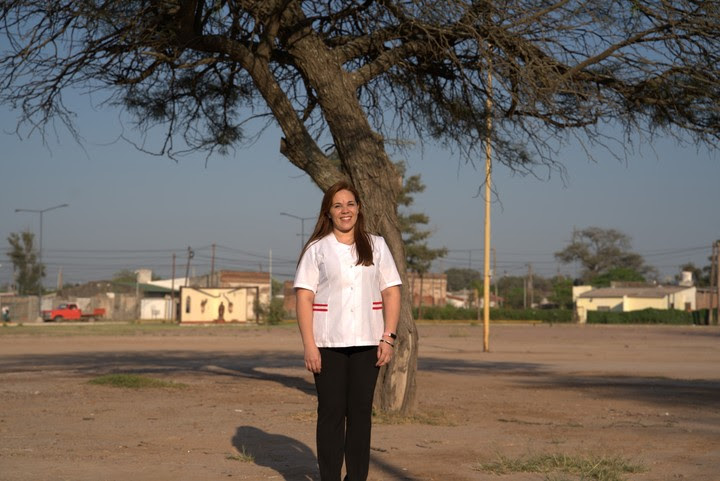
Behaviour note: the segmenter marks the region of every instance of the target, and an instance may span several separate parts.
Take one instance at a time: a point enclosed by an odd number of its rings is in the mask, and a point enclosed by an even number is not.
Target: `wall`
[[[625,297],[624,302],[624,311],[634,311],[646,309],[669,309],[668,295],[660,298],[631,298]]]
[[[717,308],[718,302],[718,297],[717,292],[713,292],[710,288],[698,288],[696,294],[696,309],[713,309]]]
[[[172,320],[172,310],[171,312],[172,303],[171,299],[159,298],[145,298],[141,300],[140,318],[148,320]]]
[[[587,311],[592,311],[601,309],[613,311],[623,311],[623,299],[618,297],[614,297],[612,298],[577,298],[575,306],[584,308]]]
[[[2,295],[0,298],[0,306],[8,306],[10,309],[10,322],[33,322],[37,321],[39,317],[38,298],[37,296],[26,296]]]
[[[256,320],[253,305],[250,301],[249,290],[255,291],[255,288],[246,289],[242,287],[232,288],[201,288],[183,287],[180,292],[180,319],[181,323],[238,322],[246,322],[250,320]]]
[[[424,306],[438,305],[443,306],[446,304],[447,288],[447,278],[445,274],[427,273],[423,275],[422,282],[419,275],[408,271],[407,276],[407,281],[411,290],[413,298],[413,306],[418,307],[421,299]]]

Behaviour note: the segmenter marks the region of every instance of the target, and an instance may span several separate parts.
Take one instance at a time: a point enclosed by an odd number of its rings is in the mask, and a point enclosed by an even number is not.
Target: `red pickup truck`
[[[50,310],[45,310],[41,313],[44,321],[52,321],[59,322],[65,320],[82,320],[93,321],[104,316],[106,312],[104,308],[96,308],[91,312],[84,312],[75,304],[70,303],[66,304],[60,304],[57,308]]]

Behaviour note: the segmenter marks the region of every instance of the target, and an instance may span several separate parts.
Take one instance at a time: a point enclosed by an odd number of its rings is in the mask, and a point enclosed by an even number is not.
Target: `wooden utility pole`
[[[532,264],[528,264],[528,280],[529,302],[529,308],[531,309],[533,308],[534,300],[534,290],[533,273]]]
[[[269,252],[269,271],[270,297],[270,302],[272,302],[273,298],[273,288],[272,267],[272,250],[270,247]]]
[[[176,255],[177,254],[173,253],[172,258],[172,264],[171,287],[171,321],[175,322],[176,318],[175,294],[175,278],[176,272],[175,274],[176,262]]]
[[[493,102],[492,97],[492,70],[489,62],[488,73],[486,107],[487,111],[486,130],[487,135],[485,145],[486,156],[485,169],[485,202],[484,243],[484,276],[483,309],[484,341],[484,352],[489,352],[489,309],[490,287],[490,270],[491,226],[490,220],[491,210],[491,197],[492,193],[491,174],[491,159],[492,149],[491,145],[492,119]]]
[[[216,287],[216,284],[214,276],[215,264],[215,248],[216,246],[213,242],[211,252],[211,265],[210,276],[208,280],[208,284],[207,287]]]
[[[194,256],[194,252],[191,247],[188,247],[186,270],[185,281],[185,287],[188,287],[189,281],[189,276],[190,262],[191,260]]]

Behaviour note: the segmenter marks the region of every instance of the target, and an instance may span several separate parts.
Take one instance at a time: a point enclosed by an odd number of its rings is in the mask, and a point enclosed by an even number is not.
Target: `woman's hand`
[[[306,346],[304,349],[304,359],[307,370],[315,374],[320,373],[321,371],[321,357],[319,349],[315,345],[311,346]]]
[[[393,354],[393,346],[391,345],[392,341],[390,340],[386,340],[379,343],[377,351],[377,360],[376,366],[379,367],[386,365],[391,361]]]

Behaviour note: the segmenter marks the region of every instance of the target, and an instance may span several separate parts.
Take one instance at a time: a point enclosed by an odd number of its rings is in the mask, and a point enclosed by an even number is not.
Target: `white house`
[[[655,309],[676,309],[690,311],[696,309],[696,288],[692,286],[653,286],[631,287],[611,287],[594,289],[589,286],[575,286],[573,290],[573,299],[579,322],[587,322],[587,311],[608,311],[625,312],[641,310],[650,308]]]

